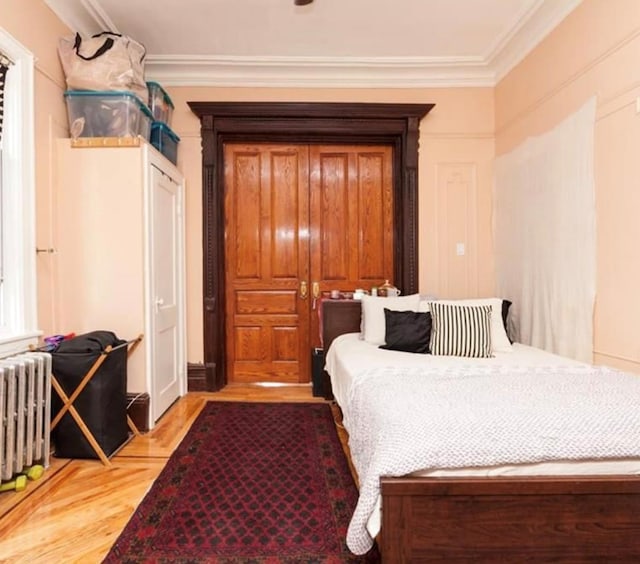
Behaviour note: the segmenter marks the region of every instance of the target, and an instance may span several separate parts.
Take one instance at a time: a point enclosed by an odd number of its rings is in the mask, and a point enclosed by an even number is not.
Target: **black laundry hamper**
[[[52,353],[52,371],[67,396],[71,396],[82,380],[109,345],[113,348],[72,404],[106,455],[110,457],[128,438],[127,409],[126,403],[127,375],[127,350],[126,341],[119,339],[112,331],[93,331],[61,342]],[[72,415],[67,411],[52,431],[51,438],[55,448],[54,454],[58,457],[88,459],[98,458],[97,454],[82,432]],[[65,404],[54,390],[52,396],[52,416],[56,415]]]

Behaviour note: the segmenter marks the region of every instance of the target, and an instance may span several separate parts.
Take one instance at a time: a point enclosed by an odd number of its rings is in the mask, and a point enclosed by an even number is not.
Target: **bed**
[[[352,459],[359,479],[360,497],[346,540],[353,553],[365,553],[376,538],[385,562],[458,561],[508,561],[634,562],[640,559],[640,378],[603,367],[593,367],[515,343],[484,358],[423,354],[383,349],[365,338],[360,304],[352,302],[323,303],[323,337],[326,354],[325,367],[349,437]],[[502,386],[523,401],[509,400],[512,408],[490,409]],[[542,406],[551,419],[543,428],[531,406]],[[539,430],[523,441],[528,426]],[[568,446],[564,441],[570,434],[576,440]],[[425,418],[409,416],[424,410]],[[408,398],[400,396],[402,388],[407,390]]]

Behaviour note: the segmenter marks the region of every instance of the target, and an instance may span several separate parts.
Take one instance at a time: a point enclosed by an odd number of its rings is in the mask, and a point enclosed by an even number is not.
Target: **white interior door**
[[[182,187],[152,164],[151,169],[150,207],[151,213],[150,229],[151,257],[151,297],[152,359],[151,406],[154,423],[181,394],[184,387],[184,369],[181,322],[182,314],[182,212]]]

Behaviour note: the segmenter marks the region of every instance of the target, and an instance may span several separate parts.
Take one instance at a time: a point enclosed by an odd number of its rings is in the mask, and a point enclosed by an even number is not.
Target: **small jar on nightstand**
[[[385,280],[385,283],[381,285],[378,289],[378,295],[389,297],[395,297],[400,295],[400,290],[392,284],[387,280]]]

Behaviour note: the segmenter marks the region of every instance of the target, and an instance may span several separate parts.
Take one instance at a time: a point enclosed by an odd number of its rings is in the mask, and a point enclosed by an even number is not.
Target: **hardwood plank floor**
[[[176,402],[149,433],[134,438],[110,459],[112,466],[106,466],[97,460],[69,460],[52,458],[50,466],[40,480],[29,483],[23,492],[0,492],[0,563],[77,563],[88,564],[101,562],[176,447],[180,442],[207,401],[325,401],[311,396],[310,386],[283,386],[231,385],[216,393],[191,392]],[[346,441],[342,432],[343,446]]]

